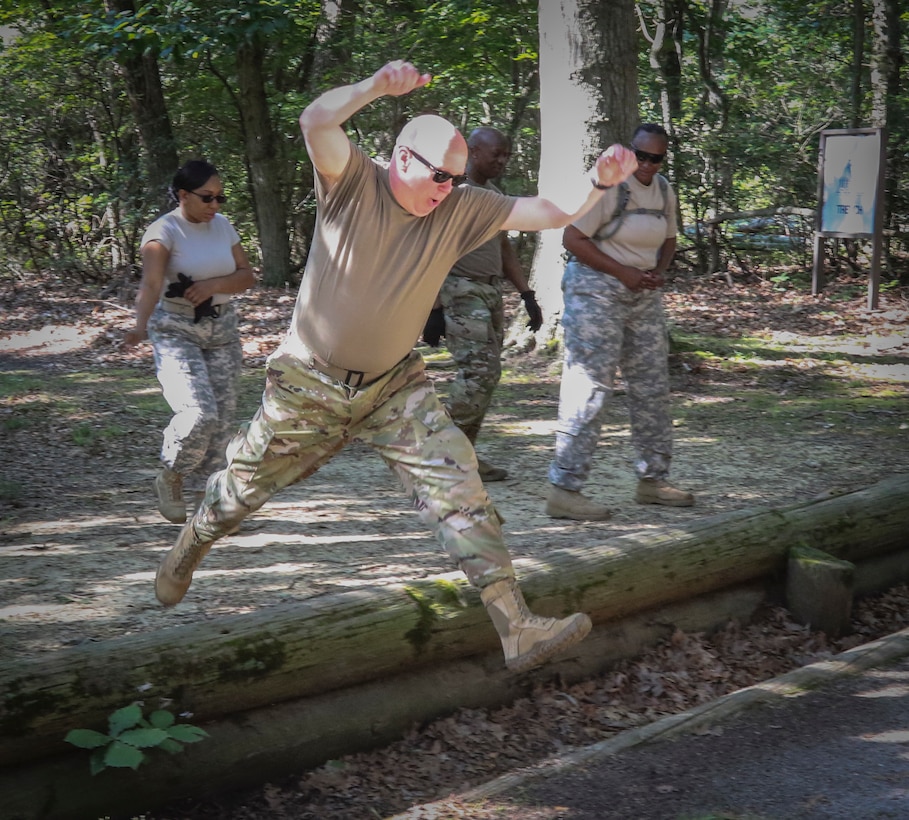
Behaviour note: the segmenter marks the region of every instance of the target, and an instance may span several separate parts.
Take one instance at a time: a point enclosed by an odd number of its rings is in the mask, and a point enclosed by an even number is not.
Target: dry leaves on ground
[[[208,820],[228,817],[232,820],[345,820],[387,817],[415,805],[445,798],[515,769],[531,767],[549,758],[710,701],[735,690],[764,681],[909,626],[909,586],[903,585],[856,603],[852,634],[835,642],[792,621],[784,608],[769,608],[751,625],[732,624],[710,636],[680,632],[634,661],[621,662],[605,674],[568,687],[553,682],[500,710],[466,709],[413,731],[401,741],[374,751],[348,756],[286,781],[211,800],[186,802],[142,817],[146,820]],[[497,816],[493,808],[488,815],[474,803],[468,810],[453,797],[436,820],[488,820]]]

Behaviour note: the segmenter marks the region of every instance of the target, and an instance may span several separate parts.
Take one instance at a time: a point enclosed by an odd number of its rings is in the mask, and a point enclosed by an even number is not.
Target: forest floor
[[[8,659],[245,612],[356,587],[378,585],[448,572],[452,567],[412,512],[381,460],[356,445],[343,452],[311,479],[277,496],[209,554],[184,604],[166,611],[153,600],[152,581],[157,563],[178,532],[157,514],[151,487],[160,435],[169,415],[154,379],[150,348],[126,355],[118,343],[130,321],[130,294],[79,293],[48,282],[0,282],[0,417],[4,454],[0,467],[0,655]],[[621,533],[657,528],[741,508],[778,506],[863,488],[909,468],[909,293],[897,287],[882,294],[878,311],[867,311],[864,279],[836,278],[822,296],[753,275],[733,280],[678,275],[665,292],[674,345],[671,366],[676,444],[672,480],[697,494],[697,505],[687,510],[634,505],[626,406],[621,389],[616,394],[587,492],[613,507],[610,522],[556,522],[543,514],[546,469],[553,450],[560,359],[544,351],[511,357],[477,448],[481,456],[510,470],[510,478],[487,487],[506,521],[506,536],[520,574],[522,562],[563,544],[594,543]],[[648,655],[576,688],[544,687],[531,698],[495,712],[469,710],[422,728],[392,747],[331,762],[288,783],[270,784],[251,792],[182,804],[151,818],[379,818],[689,706],[906,626],[908,592],[901,588],[857,608],[854,634],[836,643],[792,623],[783,610],[770,610],[754,625],[733,624],[716,636],[682,635]],[[285,331],[294,293],[261,289],[239,299],[246,356],[240,418],[248,418],[258,404],[264,358]],[[452,373],[444,353],[424,350],[442,393]]]

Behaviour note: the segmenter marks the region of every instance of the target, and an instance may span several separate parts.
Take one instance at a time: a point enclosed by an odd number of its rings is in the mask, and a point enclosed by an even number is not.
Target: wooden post
[[[850,628],[855,569],[855,564],[839,559],[820,550],[799,545],[791,550],[789,555],[786,588],[787,607],[795,620],[816,630],[825,632],[829,637],[836,638],[846,633]]]

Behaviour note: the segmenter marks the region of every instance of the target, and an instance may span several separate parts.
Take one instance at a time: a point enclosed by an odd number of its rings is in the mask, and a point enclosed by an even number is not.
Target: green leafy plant
[[[17,501],[23,494],[22,486],[17,482],[2,478],[0,478],[0,501],[13,502]]]
[[[92,750],[90,761],[91,774],[95,775],[106,768],[128,768],[137,769],[146,758],[145,749],[157,748],[172,754],[182,752],[184,743],[195,743],[209,736],[203,729],[187,724],[177,724],[174,715],[166,710],[153,710],[146,719],[140,706],[135,703],[112,712],[109,718],[109,730],[108,734],[89,729],[73,729],[66,735],[65,741],[81,748]]]
[[[101,427],[95,424],[86,422],[78,425],[72,429],[71,433],[73,441],[79,446],[87,448],[98,448],[102,446],[105,440],[114,439],[122,435],[123,431],[118,427],[113,425],[109,425]]]

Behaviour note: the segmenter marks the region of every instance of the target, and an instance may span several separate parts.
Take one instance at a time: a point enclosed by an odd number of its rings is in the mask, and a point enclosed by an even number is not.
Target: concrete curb
[[[799,697],[849,675],[856,675],[878,666],[909,656],[909,628],[839,654],[830,659],[799,668],[776,678],[736,691],[710,702],[675,715],[671,715],[644,726],[622,732],[609,739],[542,762],[530,768],[517,770],[496,778],[489,782],[434,803],[416,806],[385,820],[428,820],[440,816],[434,810],[453,800],[469,803],[489,798],[582,765],[594,762],[637,746],[707,727],[754,705]]]

